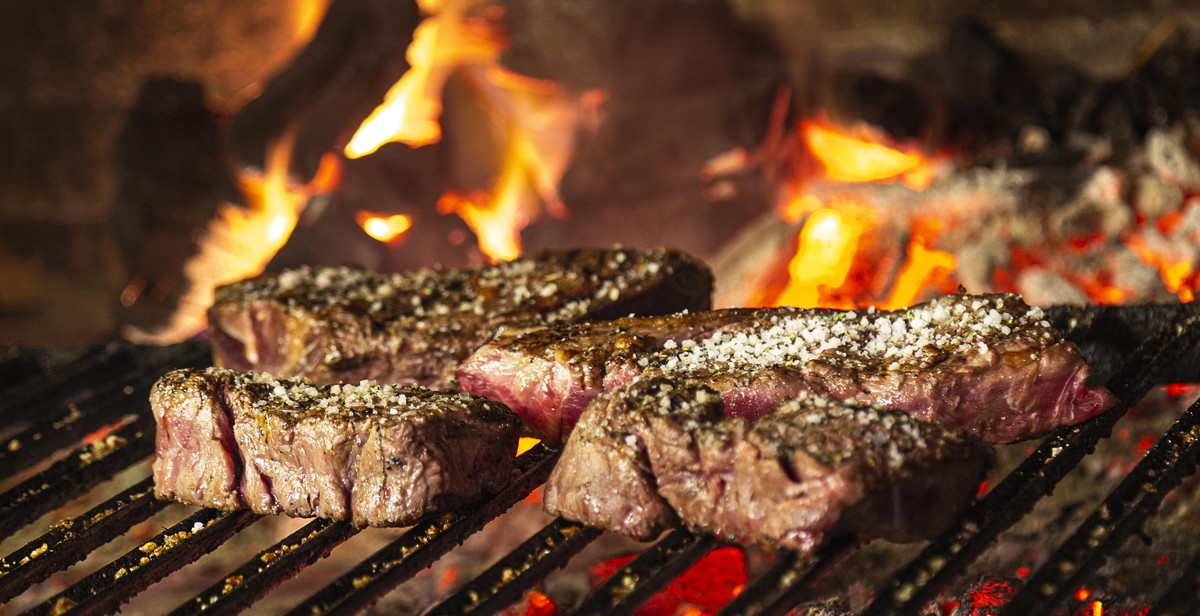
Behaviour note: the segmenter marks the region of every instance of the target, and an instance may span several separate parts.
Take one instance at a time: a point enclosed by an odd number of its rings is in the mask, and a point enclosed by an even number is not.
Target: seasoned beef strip
[[[601,395],[581,418],[545,488],[544,503],[549,513],[646,540],[679,523],[733,541],[810,552],[832,534],[843,532],[898,541],[912,541],[941,533],[971,501],[992,459],[990,447],[959,430],[915,419],[905,413],[831,401],[804,393],[755,422],[726,415],[718,392],[702,384],[657,377],[640,379],[626,388]]]
[[[585,249],[544,254],[478,269],[428,269],[396,274],[373,273],[351,268],[301,268],[220,287],[207,316],[216,365],[235,369],[260,371],[283,377],[303,376],[319,384],[368,380],[452,389],[458,363],[503,328],[524,328],[638,314],[656,314],[709,308],[713,278],[705,265],[683,253],[663,248],[645,251]]]
[[[601,392],[619,388],[643,373],[703,381],[720,392],[728,414],[754,419],[801,392],[908,412],[917,418],[962,428],[990,443],[1010,442],[1044,435],[1057,426],[1085,421],[1113,403],[1110,393],[1086,383],[1089,370],[1077,348],[1050,326],[1039,308],[1026,306],[1016,295],[950,295],[912,308],[888,312],[868,310],[732,309],[651,317],[628,317],[609,322],[560,325],[537,331],[502,333],[460,366],[458,377],[462,390],[499,400],[517,412],[537,435],[554,444],[567,436],[585,406]]]
[[[318,387],[303,379],[277,380],[266,375],[212,368],[204,370],[179,370],[166,374],[152,389],[151,404],[158,429],[153,470],[157,495],[190,504],[226,510],[248,508],[258,513],[349,520],[360,526],[394,526],[410,524],[426,514],[455,508],[491,494],[503,487],[512,471],[520,420],[501,404],[466,394],[370,383]]]

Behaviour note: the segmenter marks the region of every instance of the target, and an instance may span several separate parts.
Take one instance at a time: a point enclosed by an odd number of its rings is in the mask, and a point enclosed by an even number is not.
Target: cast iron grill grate
[[[0,536],[7,536],[132,466],[141,465],[153,453],[153,425],[146,400],[153,380],[171,368],[207,364],[207,347],[200,342],[151,349],[116,343],[90,349],[74,361],[47,371],[20,355],[0,363],[0,381],[6,394],[0,404],[0,479],[11,485],[0,497]],[[1191,305],[1153,306],[1056,308],[1048,311],[1055,325],[1082,346],[1098,378],[1106,381],[1121,403],[1090,422],[1057,431],[956,523],[878,590],[866,614],[918,614],[1006,530],[1024,516],[1111,432],[1113,425],[1157,383],[1200,382],[1200,366],[1194,346],[1200,337],[1200,314]],[[1163,497],[1195,470],[1200,457],[1200,403],[1189,408],[1098,508],[1068,539],[1060,544],[1009,603],[1008,614],[1042,613],[1059,605],[1156,512]],[[338,614],[359,612],[420,572],[532,492],[548,476],[558,454],[538,446],[519,457],[519,477],[501,493],[470,510],[437,516],[423,521],[294,607],[292,614]],[[108,614],[143,590],[218,547],[261,519],[252,513],[198,510],[31,610],[36,614]],[[154,498],[147,478],[80,515],[53,523],[42,534],[0,559],[0,603],[8,602],[152,517],[167,505]],[[429,610],[433,614],[493,613],[513,603],[601,535],[597,530],[557,519]],[[347,524],[316,520],[255,555],[209,588],[175,607],[175,614],[230,613],[247,608],[360,532]],[[628,613],[721,543],[678,530],[670,533],[591,592],[578,613]],[[814,586],[860,547],[852,538],[839,538],[810,558],[782,555],[722,610],[721,614],[783,614],[808,597]],[[1183,613],[1197,598],[1194,584],[1200,565],[1200,552],[1156,604],[1152,613]]]

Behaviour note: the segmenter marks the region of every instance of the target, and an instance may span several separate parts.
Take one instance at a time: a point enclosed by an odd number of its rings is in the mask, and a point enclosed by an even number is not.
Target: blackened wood
[[[288,66],[269,80],[260,95],[250,101],[234,115],[230,128],[229,150],[241,167],[262,170],[269,146],[294,129],[295,139],[290,171],[303,180],[312,178],[324,153],[344,144],[370,112],[382,102],[387,92],[409,68],[406,52],[421,16],[414,0],[334,0],[311,41]]]
[[[163,78],[144,83],[118,140],[116,158],[117,188],[112,207],[113,227],[131,284],[142,289],[133,297],[123,298],[117,309],[118,325],[131,325],[151,331],[168,322],[191,285],[183,274],[184,264],[199,251],[199,237],[223,203],[242,203],[220,144],[220,117],[206,106],[204,89],[199,83]]]

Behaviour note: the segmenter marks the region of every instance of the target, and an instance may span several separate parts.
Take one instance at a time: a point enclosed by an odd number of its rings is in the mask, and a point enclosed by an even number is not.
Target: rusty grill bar
[[[1,358],[0,381],[6,394],[0,405],[0,420],[16,430],[0,431],[0,464],[9,487],[0,497],[0,536],[8,535],[153,454],[153,429],[146,400],[150,383],[170,368],[207,364],[205,344],[187,343],[157,350],[113,343],[92,349],[68,365],[45,371],[21,355]],[[1118,405],[1088,423],[1058,430],[966,513],[950,531],[934,541],[878,591],[866,614],[916,614],[954,581],[978,555],[996,543],[998,535],[1021,518],[1112,431],[1113,425],[1157,383],[1200,382],[1196,343],[1200,336],[1200,314],[1191,305],[1167,306],[1054,308],[1048,311],[1056,326],[1083,347],[1095,370],[1119,398]],[[1195,470],[1200,457],[1200,405],[1189,408],[1089,518],[1036,570],[1010,604],[1007,613],[1036,613],[1058,606],[1155,513],[1163,497]],[[498,495],[470,510],[436,516],[417,525],[294,608],[291,613],[344,614],[361,610],[421,571],[530,493],[545,480],[558,455],[539,446],[520,457],[520,477]],[[201,509],[33,609],[33,613],[110,613],[145,588],[218,547],[260,518],[248,512],[224,513]],[[54,523],[39,537],[0,559],[0,603],[11,600],[167,507],[154,498],[148,478],[78,516]],[[432,609],[435,614],[489,613],[510,605],[598,537],[599,531],[558,519]],[[176,614],[243,610],[359,532],[347,524],[316,520],[258,554],[176,609]],[[678,530],[667,535],[586,597],[579,613],[629,613],[720,543]],[[783,555],[722,610],[722,614],[782,614],[807,597],[816,583],[860,546],[849,537],[836,539],[810,559]],[[1200,578],[1200,552],[1150,613],[1177,614],[1197,599],[1195,579]],[[92,442],[64,452],[90,433]]]

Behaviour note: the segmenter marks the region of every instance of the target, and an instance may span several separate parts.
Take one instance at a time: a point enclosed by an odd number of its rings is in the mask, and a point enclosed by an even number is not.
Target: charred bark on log
[[[238,166],[251,169],[263,169],[268,147],[290,131],[296,131],[290,166],[291,173],[302,180],[311,178],[325,153],[347,141],[355,129],[383,99],[388,90],[409,68],[406,52],[421,17],[414,0],[334,0],[312,40],[287,67],[269,81],[262,92],[236,113],[230,125],[229,149]]]

